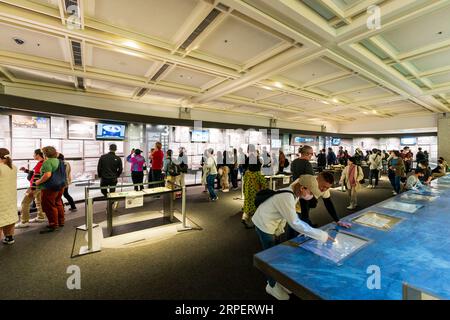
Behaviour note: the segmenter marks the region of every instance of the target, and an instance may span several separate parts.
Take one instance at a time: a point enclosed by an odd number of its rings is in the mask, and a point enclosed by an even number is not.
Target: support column
[[[450,160],[450,113],[443,113],[445,114],[440,114],[438,120],[438,157],[442,157],[448,161]]]

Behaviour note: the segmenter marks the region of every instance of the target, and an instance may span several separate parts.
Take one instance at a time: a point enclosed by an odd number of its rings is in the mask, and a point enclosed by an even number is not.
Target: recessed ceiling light
[[[367,115],[369,113],[365,111],[362,113]]]
[[[283,88],[283,84],[280,82],[276,82],[275,81],[274,86],[278,88]]]
[[[124,45],[135,49],[139,49],[140,47],[136,42],[131,40],[126,40],[128,41],[124,41],[123,44]]]
[[[335,103],[339,103],[339,100],[337,98],[333,98],[332,101]]]
[[[373,115],[374,114],[375,114],[379,113],[375,110],[372,110]]]
[[[329,103],[330,105],[330,103],[324,100],[321,101],[321,102],[328,105]]]
[[[262,86],[262,88],[268,90],[273,91],[274,89],[268,86]]]
[[[14,40],[16,44],[21,45],[22,45],[26,42],[25,41],[17,37],[14,37],[13,40]]]

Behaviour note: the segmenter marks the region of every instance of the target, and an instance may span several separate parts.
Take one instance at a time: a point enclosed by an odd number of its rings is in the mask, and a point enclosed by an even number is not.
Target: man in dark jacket
[[[333,148],[328,148],[327,163],[329,166],[334,165],[336,164],[337,160],[337,159],[336,155],[332,149]]]
[[[100,179],[100,187],[104,187],[109,186],[115,187],[117,184],[117,179],[121,174],[123,170],[122,160],[115,154],[117,147],[114,143],[109,146],[109,153],[102,155],[99,160],[97,169],[98,175]],[[101,189],[102,194],[106,197],[109,189]],[[111,188],[110,191],[115,193],[115,188]]]

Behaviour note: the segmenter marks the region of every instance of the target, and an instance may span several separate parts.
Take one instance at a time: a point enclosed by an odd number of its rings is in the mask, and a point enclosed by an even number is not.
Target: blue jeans
[[[214,190],[214,182],[216,178],[216,174],[209,174],[206,179],[208,191],[211,199],[213,200],[217,198],[217,196]]]
[[[395,192],[398,194],[400,193],[401,179],[401,177],[399,176],[395,176],[394,183],[395,187],[394,188]]]
[[[257,234],[263,249],[264,250],[268,249],[278,244],[279,243],[274,235],[268,234],[262,231],[257,227],[255,225],[255,230]],[[271,287],[275,287],[276,281],[272,278],[266,275],[267,281]]]

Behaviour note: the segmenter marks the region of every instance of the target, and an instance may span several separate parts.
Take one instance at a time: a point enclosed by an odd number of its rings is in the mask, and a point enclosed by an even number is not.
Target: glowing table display
[[[331,244],[320,245],[314,240],[301,236],[254,255],[254,263],[257,268],[277,281],[298,296],[305,299],[358,299],[401,300],[403,296],[403,287],[405,283],[442,299],[450,299],[450,189],[442,186],[447,186],[446,181],[450,181],[448,176],[432,183],[432,189],[405,193],[397,196],[348,216],[341,220],[353,223],[352,229],[346,230],[332,224],[323,227],[332,236],[347,241],[348,237],[342,235],[348,233],[359,238],[368,240],[365,244],[359,240],[346,242],[346,246],[330,253]],[[369,211],[400,219],[399,223],[389,229],[385,230],[353,221]],[[401,203],[417,205],[414,213],[398,210],[393,206],[384,207],[389,203],[397,205]],[[373,270],[380,270],[380,289],[369,286],[370,278],[374,275]],[[363,219],[362,222],[369,223],[371,219]],[[379,219],[375,224],[387,222]],[[434,201],[428,201],[430,196],[435,197]],[[414,195],[424,195],[428,197],[422,198]],[[397,209],[405,209],[402,204]],[[403,202],[406,196],[408,203]]]

